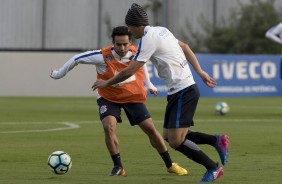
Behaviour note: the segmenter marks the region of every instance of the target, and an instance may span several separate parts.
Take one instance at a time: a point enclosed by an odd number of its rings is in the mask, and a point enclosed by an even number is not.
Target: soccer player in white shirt
[[[132,75],[152,57],[156,60],[152,62],[156,68],[161,79],[164,80],[168,89],[167,104],[164,120],[163,138],[167,140],[170,146],[194,161],[204,166],[207,170],[200,182],[211,182],[219,178],[223,173],[223,168],[217,163],[212,160],[199,148],[197,144],[208,144],[214,146],[218,152],[223,165],[226,164],[228,157],[228,135],[210,135],[198,132],[189,131],[190,126],[194,126],[193,118],[199,98],[199,91],[196,85],[189,67],[188,62],[193,66],[193,68],[205,83],[208,87],[216,87],[216,82],[207,73],[203,71],[196,57],[188,45],[176,39],[172,33],[167,28],[161,27],[153,27],[149,26],[148,18],[146,13],[141,6],[133,3],[126,16],[125,21],[129,29],[132,33],[139,41],[137,52],[130,65],[113,78],[106,80],[98,80],[92,85],[93,90],[106,87],[117,83],[126,79]]]

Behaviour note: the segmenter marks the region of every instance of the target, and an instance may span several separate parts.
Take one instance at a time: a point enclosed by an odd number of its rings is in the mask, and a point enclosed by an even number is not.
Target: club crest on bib
[[[110,56],[106,56],[105,59],[106,62],[110,62],[112,60],[112,56],[108,55]]]

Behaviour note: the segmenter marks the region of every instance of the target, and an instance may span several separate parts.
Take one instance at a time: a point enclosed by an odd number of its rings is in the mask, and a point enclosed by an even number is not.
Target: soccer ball
[[[62,151],[54,151],[48,158],[48,165],[51,171],[56,174],[60,174],[59,175],[67,173],[70,169],[72,165],[71,157],[66,152]]]
[[[216,102],[215,111],[216,113],[220,115],[224,115],[228,113],[230,110],[230,109],[229,105],[225,102],[218,102],[217,104]]]

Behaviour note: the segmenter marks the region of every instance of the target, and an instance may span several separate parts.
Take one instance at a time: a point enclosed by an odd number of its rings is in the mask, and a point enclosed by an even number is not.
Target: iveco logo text
[[[213,76],[216,80],[221,79],[230,80],[235,78],[239,80],[254,79],[274,79],[277,74],[277,69],[275,63],[268,61],[261,62],[255,61],[234,61],[228,62],[223,60],[221,61],[215,61],[213,64]]]

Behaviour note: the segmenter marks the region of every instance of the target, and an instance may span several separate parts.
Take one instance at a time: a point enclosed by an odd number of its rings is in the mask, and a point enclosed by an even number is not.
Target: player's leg
[[[99,111],[100,119],[101,119],[105,135],[105,142],[112,159],[114,166],[112,170],[108,175],[111,176],[126,176],[126,174],[121,161],[119,146],[119,142],[116,133],[116,128],[117,122],[121,122],[120,112],[120,108],[119,105],[108,101],[102,98],[101,98],[97,100],[97,102],[99,106]]]
[[[215,168],[216,168],[217,164],[206,155],[198,146],[198,145],[191,141],[185,138],[185,136],[188,130],[188,128],[169,128],[168,131],[168,141],[170,146],[174,149],[182,153],[190,159],[202,165],[208,169],[206,170],[209,170]]]
[[[187,131],[188,133],[188,128],[194,124],[193,119],[194,114],[196,109],[199,97],[199,93],[198,89],[196,85],[193,85],[180,91],[175,94],[168,96],[168,103],[166,109],[165,117],[164,128],[167,133],[168,142],[171,147],[180,152],[186,156],[190,159],[202,165],[206,168],[208,173],[216,172],[216,178],[212,178],[213,180],[216,179],[223,174],[222,166],[221,168],[203,152],[193,141],[186,139]]]
[[[213,146],[217,151],[220,157],[221,161],[221,162],[224,166],[228,161],[228,149],[229,139],[228,135],[211,135],[199,132],[190,131],[189,129],[187,136],[186,134],[186,139],[187,139],[197,144],[207,144]]]
[[[177,174],[178,175],[185,175],[189,172],[183,168],[179,166],[175,163],[173,163],[167,150],[167,148],[163,139],[161,135],[156,128],[145,105],[142,103],[132,103],[128,104],[125,104],[123,107],[128,118],[132,126],[138,124],[139,126],[142,130],[148,137],[152,146],[156,149],[162,158],[165,164],[168,169],[168,172]]]
[[[216,163],[211,159],[193,142],[185,138],[186,133],[188,129],[182,128],[169,128],[168,131],[168,141],[171,147],[180,152],[192,160],[199,164],[203,165],[207,170],[202,179],[201,178],[201,182],[209,182],[213,181],[217,179],[221,176],[223,175],[223,169],[220,165]],[[185,140],[182,143],[181,142],[180,144],[181,140]]]
[[[187,139],[192,141],[197,144],[207,144],[213,146],[216,144],[216,137],[213,135],[211,135],[203,133],[190,130],[189,130],[186,136]]]
[[[153,123],[152,118],[149,118],[145,120],[138,124],[141,129],[142,129],[144,133],[146,133],[149,139],[151,144],[159,153],[163,153],[163,152],[167,151],[167,148],[162,137],[155,127]]]
[[[102,121],[104,132],[105,138],[105,142],[109,152],[111,156],[119,154],[119,142],[116,133],[116,126],[117,122],[115,117],[108,115],[110,116],[106,116]],[[121,165],[121,163],[122,162],[113,160],[114,161],[114,165]]]
[[[188,171],[185,169],[181,167],[176,163],[173,163],[169,154],[163,138],[160,133],[159,133],[155,127],[151,118],[150,118],[148,119],[147,119],[138,124],[142,130],[146,133],[149,139],[151,144],[158,152],[162,158],[165,163],[168,172],[170,173],[174,173],[178,175],[184,175],[188,174]]]

